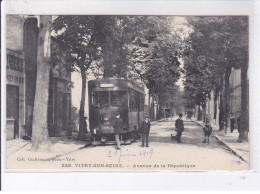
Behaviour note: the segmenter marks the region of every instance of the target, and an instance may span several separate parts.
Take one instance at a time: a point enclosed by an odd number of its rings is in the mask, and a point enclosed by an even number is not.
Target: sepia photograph
[[[1,56],[6,58],[6,119],[4,127],[6,170],[19,170],[30,171],[39,170],[78,171],[220,171],[249,171],[250,167],[249,84],[249,17],[245,15],[207,15],[186,16],[160,15],[30,15],[6,14],[6,56]]]

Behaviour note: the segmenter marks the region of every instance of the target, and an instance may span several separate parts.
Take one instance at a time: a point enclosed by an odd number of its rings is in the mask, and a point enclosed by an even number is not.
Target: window
[[[132,89],[130,89],[129,92],[130,97],[129,102],[129,109],[132,111],[136,111],[140,110],[141,106],[142,106],[141,101],[141,93],[138,92]]]
[[[136,109],[136,104],[135,91],[131,89],[129,89],[129,107],[130,111],[135,111]]]
[[[143,111],[144,110],[144,106],[145,96],[144,94],[141,94],[140,108],[140,111]]]
[[[127,106],[127,96],[125,91],[112,91],[111,94],[111,107],[126,108]]]
[[[101,91],[97,92],[92,92],[91,95],[91,101],[95,106],[99,106],[97,107],[101,109],[105,109],[109,108],[109,95],[108,91]]]

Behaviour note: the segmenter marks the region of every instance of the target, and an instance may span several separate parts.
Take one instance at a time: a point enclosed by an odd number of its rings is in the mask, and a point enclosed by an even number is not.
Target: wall
[[[229,90],[230,98],[229,102],[230,108],[230,113],[233,113],[235,118],[237,118],[241,113],[241,71],[240,69],[236,70],[237,69],[232,68],[231,74],[229,80],[230,86]],[[217,110],[216,119],[214,119],[214,93],[212,90],[211,95],[211,97],[207,100],[206,107],[205,112],[206,110],[206,115],[208,115],[210,117],[211,123],[217,126],[218,128],[219,122],[220,102],[220,96],[221,94],[218,95],[217,100]],[[229,123],[228,125],[227,132],[230,132],[229,127],[230,129]],[[196,117],[198,113],[197,112],[198,108],[196,106]],[[220,91],[223,93],[224,91],[225,90]]]
[[[66,63],[66,61],[62,61],[62,64],[56,64],[52,69],[50,75],[49,91],[48,116],[48,123],[49,135],[52,136],[63,136],[67,135],[68,126],[68,122],[71,122],[71,73],[67,71],[64,67],[64,63]],[[61,46],[54,37],[51,40],[51,52],[53,52]]]
[[[233,113],[235,118],[237,118],[241,113],[241,70],[232,69],[232,71],[230,77],[230,103],[230,108],[232,109],[229,111]]]
[[[6,49],[7,47],[6,55],[7,53],[6,60],[6,84],[13,86],[17,86],[19,89],[18,100],[19,104],[18,123],[19,128],[18,129],[19,137],[22,137],[24,135],[25,115],[25,79],[24,64],[23,41],[23,31],[24,19],[19,16],[7,15],[6,20]],[[13,134],[10,119],[11,118],[6,118],[8,119],[7,124],[8,135],[7,139],[12,139],[10,133]],[[14,107],[7,107],[8,112],[10,108]],[[12,97],[7,95],[7,99]]]
[[[6,18],[6,48],[19,52],[23,52],[23,32],[24,18],[21,17],[17,15],[7,15]]]

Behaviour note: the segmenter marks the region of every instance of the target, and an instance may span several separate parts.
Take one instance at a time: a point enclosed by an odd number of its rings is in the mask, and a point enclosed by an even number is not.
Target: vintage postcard
[[[216,15],[212,16],[134,15],[31,15],[6,14],[6,33],[5,62],[4,66],[6,74],[5,80],[6,86],[6,117],[4,125],[5,151],[5,165],[7,171],[37,171],[42,170],[71,171],[250,171],[249,125],[249,17],[245,15],[241,16]]]

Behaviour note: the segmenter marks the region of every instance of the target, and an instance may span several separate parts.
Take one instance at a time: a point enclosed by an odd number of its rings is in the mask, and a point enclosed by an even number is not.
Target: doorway
[[[7,84],[7,93],[6,100],[7,98],[6,114],[7,118],[13,118],[14,120],[14,132],[13,130],[14,137],[13,137],[14,139],[19,138],[19,86],[15,86]]]

